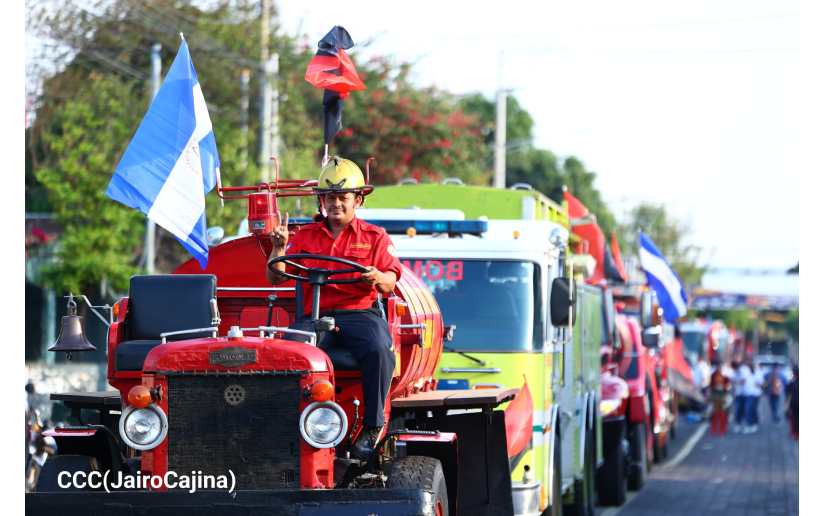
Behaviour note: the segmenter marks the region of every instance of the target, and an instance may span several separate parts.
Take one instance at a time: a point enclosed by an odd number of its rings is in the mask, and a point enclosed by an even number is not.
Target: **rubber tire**
[[[57,492],[80,491],[82,490],[71,485],[67,488],[60,487],[58,483],[58,475],[64,471],[73,472],[82,471],[88,474],[93,471],[92,458],[85,455],[72,455],[68,454],[62,455],[58,454],[48,458],[45,463],[39,475],[35,490],[37,492]]]
[[[673,392],[671,402],[671,414],[673,415],[673,419],[670,426],[670,439],[676,439],[677,435],[677,429],[679,418],[679,405],[678,394],[675,392]]]
[[[594,507],[595,499],[595,481],[593,443],[592,432],[588,430],[585,437],[584,463],[583,466],[582,478],[574,482],[574,504],[566,506],[563,514],[573,516],[593,516],[595,513]]]
[[[660,438],[660,434],[653,434],[653,460],[655,464],[659,463],[663,460],[662,449],[659,444]]]
[[[596,438],[595,433],[591,428],[586,435],[585,456],[585,489],[586,501],[585,512],[587,516],[594,516],[597,497],[596,486]]]
[[[618,440],[617,445],[613,450],[607,450],[605,454],[604,461],[601,467],[598,471],[597,482],[599,505],[608,506],[621,506],[626,500],[627,485],[626,466],[627,459],[622,442],[623,438]]]
[[[628,437],[630,445],[630,469],[628,477],[628,489],[634,491],[642,489],[645,483],[647,474],[647,463],[646,428],[644,423],[637,423],[630,426]]]
[[[561,446],[561,442],[558,430],[556,429],[554,439],[553,474],[553,481],[552,492],[549,506],[543,511],[542,516],[562,516],[563,512],[562,501],[562,478],[561,455],[562,451]]]
[[[434,494],[432,513],[437,516],[440,514],[444,516],[449,516],[449,501],[446,481],[440,461],[432,457],[424,456],[409,456],[393,461],[388,475],[387,488],[424,489]],[[441,509],[439,514],[438,510],[439,504]]]

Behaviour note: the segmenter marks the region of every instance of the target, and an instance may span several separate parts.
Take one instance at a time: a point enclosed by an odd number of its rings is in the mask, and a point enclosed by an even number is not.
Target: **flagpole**
[[[147,274],[155,274],[155,255],[156,225],[147,215],[146,226],[145,253],[146,267]],[[152,97],[150,101],[150,106],[160,88],[161,78],[161,61],[160,52],[162,47],[160,43],[156,43],[152,45],[151,54],[151,75]],[[183,38],[182,32],[180,37]]]
[[[260,179],[261,183],[269,183],[269,159],[272,153],[271,145],[272,95],[270,80],[272,72],[272,65],[269,54],[270,22],[270,0],[261,0],[260,31],[261,36],[260,45],[260,71],[261,75],[260,92],[260,152],[259,157]]]

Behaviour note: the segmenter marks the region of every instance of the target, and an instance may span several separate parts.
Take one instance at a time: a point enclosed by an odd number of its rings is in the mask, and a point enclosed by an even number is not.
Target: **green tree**
[[[64,229],[57,251],[57,262],[44,272],[44,280],[58,292],[102,292],[101,284],[108,281],[114,289],[123,289],[131,275],[137,272],[135,265],[135,253],[140,244],[142,214],[112,201],[104,193],[111,174],[110,156],[121,152],[133,129],[133,124],[142,106],[141,100],[130,96],[131,85],[115,78],[91,74],[87,88],[55,110],[50,118],[49,130],[44,132],[42,144],[45,152],[56,157],[37,170],[36,177],[45,188],[57,219]]]
[[[616,230],[617,226],[615,218],[602,198],[601,194],[595,185],[596,173],[587,170],[582,162],[577,157],[568,157],[564,162],[561,174],[565,185],[571,193],[577,197],[596,217],[599,225],[609,242],[610,234]]]
[[[643,231],[654,241],[657,247],[680,277],[685,286],[699,285],[707,266],[699,263],[702,248],[698,246],[684,242],[690,233],[689,225],[673,218],[668,214],[664,205],[648,203],[642,203],[632,209],[626,220],[620,227],[622,238],[624,244],[623,253],[635,254],[638,249],[638,232]]]
[[[510,94],[507,98],[506,127],[506,145],[511,149],[532,145],[533,134],[532,133],[534,122],[531,115],[520,105],[516,98]],[[476,93],[461,97],[459,104],[465,111],[478,117],[481,125],[481,134],[488,149],[490,164],[492,166],[493,154],[493,147],[495,140],[495,131],[496,107],[495,102],[488,99],[479,93]]]
[[[708,310],[700,311],[692,310],[688,313],[689,318],[704,316],[708,316],[714,320],[722,320],[727,327],[735,327],[738,331],[749,333],[758,327],[759,321],[757,315],[754,310],[747,308],[738,308],[729,310]]]
[[[507,158],[507,182],[508,186],[518,183],[528,183],[535,189],[558,201],[564,180],[563,176],[558,165],[558,159],[551,151],[529,147],[518,149],[508,153]]]
[[[489,173],[484,161],[486,148],[483,142],[481,125],[477,117],[464,111],[453,95],[434,88],[418,89],[409,80],[410,65],[405,63],[397,65],[387,58],[377,57],[363,63],[358,63],[359,71],[368,88],[364,91],[352,93],[345,103],[343,126],[334,143],[333,150],[363,165],[370,156],[377,157],[377,166],[372,172],[371,182],[375,184],[393,184],[403,177],[411,177],[421,181],[436,181],[446,177],[457,177],[469,183],[483,184],[489,181]],[[316,91],[311,97],[318,99],[314,109],[320,114],[321,91]]]
[[[799,309],[797,308],[789,311],[784,323],[784,327],[787,333],[794,341],[799,342]]]
[[[608,237],[616,227],[615,217],[603,200],[594,183],[596,174],[586,170],[583,163],[575,157],[569,157],[562,162],[552,151],[534,148],[532,131],[534,122],[531,116],[518,102],[515,96],[510,95],[507,99],[506,128],[506,185],[510,186],[517,183],[528,183],[535,189],[560,203],[562,202],[562,187],[566,186],[597,218],[599,225]],[[485,151],[487,168],[492,168],[495,133],[495,118],[496,106],[494,101],[478,93],[461,98],[461,107],[480,118],[481,132],[487,145]]]

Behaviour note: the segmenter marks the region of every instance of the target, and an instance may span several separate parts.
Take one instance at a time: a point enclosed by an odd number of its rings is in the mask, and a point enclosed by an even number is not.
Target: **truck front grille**
[[[232,470],[236,478],[236,489],[298,488],[299,482],[299,434],[298,430],[300,389],[298,375],[225,376],[205,375],[168,376],[168,469],[182,475],[197,471],[213,475],[229,475],[228,470]]]

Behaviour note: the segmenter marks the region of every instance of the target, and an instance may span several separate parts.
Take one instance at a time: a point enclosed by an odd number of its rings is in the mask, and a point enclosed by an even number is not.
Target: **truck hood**
[[[321,372],[332,371],[332,364],[324,351],[308,344],[285,340],[254,337],[245,337],[237,339],[221,338],[205,338],[168,342],[152,349],[145,360],[144,371],[151,372],[220,372],[295,371]]]

